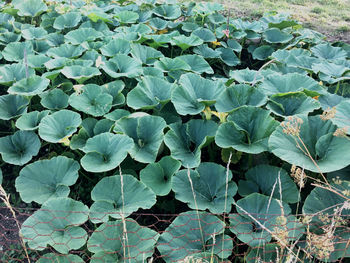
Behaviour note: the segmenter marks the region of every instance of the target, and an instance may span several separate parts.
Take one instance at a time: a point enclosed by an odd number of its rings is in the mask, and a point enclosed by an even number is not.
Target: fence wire
[[[119,214],[114,215],[109,213],[97,218],[93,217],[85,212],[56,211],[15,208],[16,219],[6,207],[0,207],[0,262],[96,262],[211,262],[349,262],[350,252],[350,228],[348,217],[333,215],[312,216],[300,215],[287,216],[262,214],[256,215],[237,214],[217,215],[204,212],[198,212],[193,211],[179,214],[158,214],[134,213],[125,218]],[[89,220],[76,221],[77,217],[89,217]],[[25,249],[21,243],[21,238],[25,244]],[[16,223],[21,227],[20,232]]]

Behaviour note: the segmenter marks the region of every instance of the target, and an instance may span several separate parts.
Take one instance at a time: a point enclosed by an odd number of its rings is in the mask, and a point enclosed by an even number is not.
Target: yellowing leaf
[[[210,42],[215,46],[219,46],[222,44],[218,41],[217,40]]]
[[[70,142],[69,137],[71,136],[67,136],[65,137],[59,141],[59,143],[63,143],[63,145],[68,146],[70,145]]]
[[[168,29],[165,29],[157,31],[157,33],[158,35],[163,34],[168,32]]]
[[[100,66],[106,64],[102,61],[102,57],[101,56],[97,56],[99,57],[97,58],[95,64],[97,68],[100,67]]]

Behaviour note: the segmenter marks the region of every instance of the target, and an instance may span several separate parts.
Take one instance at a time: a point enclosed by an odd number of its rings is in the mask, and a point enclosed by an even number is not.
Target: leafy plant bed
[[[1,3],[0,24],[0,149],[1,159],[0,182],[18,204],[25,203],[36,211],[21,224],[19,234],[29,252],[36,252],[38,262],[61,260],[69,262],[217,262],[295,261],[340,261],[350,256],[349,239],[350,178],[349,174],[350,156],[349,126],[350,106],[350,45],[344,43],[330,44],[319,33],[305,28],[285,15],[272,14],[254,22],[223,17],[223,6],[213,3],[186,3],[146,1],[70,1],[16,0],[9,4]]]

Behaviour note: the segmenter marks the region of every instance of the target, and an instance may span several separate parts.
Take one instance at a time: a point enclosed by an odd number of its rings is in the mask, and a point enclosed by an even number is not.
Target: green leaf
[[[118,54],[113,57],[113,58],[109,60],[103,65],[101,67],[107,74],[113,78],[117,78],[124,77],[133,78],[138,76],[142,74],[142,69],[141,62],[124,54]]]
[[[317,56],[319,58],[331,61],[335,61],[344,60],[347,58],[347,54],[345,50],[344,50],[340,47],[334,47],[329,43],[325,43],[327,44],[319,44],[311,48],[310,51],[312,51],[313,55]]]
[[[218,112],[230,112],[239,107],[247,105],[259,107],[265,104],[268,98],[256,88],[248,85],[242,84],[237,85],[233,85],[227,88],[224,92],[220,94],[215,105]]]
[[[69,97],[65,92],[58,88],[55,88],[51,90],[46,92],[45,92],[40,95],[41,99],[40,104],[44,107],[51,110],[59,110],[68,107],[68,101]]]
[[[179,5],[172,5],[162,4],[164,5],[160,5],[153,9],[153,12],[158,16],[162,17],[166,19],[173,20],[179,18],[181,15],[181,9]]]
[[[105,93],[102,87],[94,84],[88,84],[83,86],[80,94],[74,93],[70,96],[69,100],[69,104],[74,108],[79,111],[89,114],[95,117],[101,116],[109,112],[112,107],[113,96]]]
[[[216,214],[226,213],[230,211],[233,203],[233,197],[237,191],[237,186],[232,180],[232,174],[230,171],[226,172],[226,168],[215,163],[203,162],[194,170],[189,170],[185,169],[177,172],[173,179],[173,190],[175,193],[175,198],[188,204],[191,209],[208,210],[213,213]],[[197,199],[193,199],[195,195]],[[193,187],[194,193],[192,190]],[[191,180],[190,182],[189,176]]]
[[[284,216],[287,223],[287,229],[292,229],[292,231],[288,232],[288,240],[293,239],[300,238],[304,229],[294,216],[289,216],[291,209],[287,204],[282,203],[275,199],[258,193],[253,193],[237,201],[236,206],[238,214],[232,214],[229,216],[230,220],[230,231],[235,234],[240,241],[247,243],[250,247],[261,246],[271,241],[272,238],[270,233],[264,229],[265,228],[274,233],[274,228],[282,228],[284,225],[283,219],[279,215]],[[260,226],[264,226],[264,228]]]
[[[115,122],[114,132],[123,133],[127,135],[132,138],[134,143],[133,147],[129,151],[131,157],[137,161],[143,163],[150,163],[154,162],[158,154],[159,149],[163,140],[164,135],[163,131],[166,126],[166,123],[162,117],[148,115],[144,116],[136,116],[130,115],[127,117],[125,117]]]
[[[204,110],[206,106],[209,106],[215,103],[217,98],[223,91],[224,93],[225,88],[222,82],[218,81],[215,82],[211,80],[203,78],[197,74],[189,73],[181,76],[179,83],[180,85],[175,88],[172,92],[171,99],[178,113],[182,115],[188,115],[186,114],[194,115],[198,114]]]
[[[76,46],[66,43],[67,44],[63,44],[58,47],[54,47],[49,49],[46,54],[48,56],[50,56],[56,58],[75,58],[81,56],[85,50],[82,46]]]
[[[270,111],[269,111],[251,106],[243,106],[232,112],[227,118],[228,122],[221,124],[219,127],[215,137],[215,141],[217,145],[223,148],[233,148],[236,150],[248,153],[257,154],[269,150],[268,144],[268,140],[271,134],[279,123],[270,116]]]
[[[103,91],[107,94],[111,95],[113,99],[112,103],[112,107],[124,104],[125,102],[125,98],[122,92],[125,87],[125,85],[123,81],[119,80],[116,80],[102,85]]]
[[[65,255],[61,255],[54,253],[49,253],[42,255],[38,261],[36,262],[39,263],[47,263],[56,262],[54,261],[61,263],[68,263],[73,262],[78,263],[82,263],[84,262],[83,259],[76,255],[71,254]]]
[[[91,78],[95,76],[101,75],[101,73],[97,68],[93,67],[90,67],[75,65],[73,66],[65,66],[61,71],[61,73],[67,77],[67,78],[76,80],[78,83],[82,83]]]
[[[350,164],[350,142],[347,138],[341,137],[337,137],[333,135],[337,128],[331,121],[323,121],[319,115],[307,117],[300,114],[301,123],[299,122],[298,126],[300,130],[297,137],[291,134],[287,134],[283,132],[284,128],[280,125],[272,134],[269,141],[269,146],[271,150],[276,156],[289,163],[317,173],[321,172],[325,173],[335,171],[343,168]],[[313,161],[313,160],[317,163],[317,168]],[[292,124],[294,128],[296,124]],[[310,153],[310,157],[306,153]],[[296,122],[295,118],[293,122]]]
[[[17,14],[20,16],[24,16],[35,17],[44,12],[48,9],[45,3],[41,0],[28,0],[24,1],[14,1],[14,8],[19,10]]]
[[[191,70],[191,67],[183,60],[177,57],[173,59],[166,57],[162,58],[159,59],[159,60],[155,62],[154,66],[164,72],[168,72],[180,70]]]
[[[81,164],[84,169],[90,172],[103,172],[111,170],[117,167],[126,157],[128,152],[132,149],[133,145],[132,139],[127,136],[118,134],[118,135],[107,132],[97,135],[87,140],[86,144],[82,150],[86,153],[81,160]]]
[[[55,29],[62,30],[68,28],[72,28],[77,26],[81,20],[81,13],[79,12],[71,12],[60,15],[56,18],[55,19],[53,26]]]
[[[230,78],[232,78],[236,81],[240,83],[248,83],[250,84],[260,82],[263,80],[263,77],[260,72],[253,70],[248,69],[250,68],[246,68],[246,69],[230,71],[229,74]]]
[[[46,30],[40,27],[32,27],[22,30],[22,35],[24,39],[28,40],[32,40],[36,39],[41,40],[45,39],[45,38],[47,35],[48,34]]]
[[[183,166],[187,168],[191,168],[198,167],[200,163],[201,157],[201,149],[208,143],[213,140],[214,137],[217,130],[218,126],[214,121],[209,121],[194,119],[184,124],[178,122],[169,125],[170,130],[166,134],[164,138],[164,142],[170,150],[173,158],[181,161]]]
[[[24,53],[26,52],[27,55],[31,54],[34,52],[32,43],[28,41],[29,42],[14,42],[7,44],[5,48],[3,49],[2,54],[5,60],[9,61],[10,62],[14,61],[17,62],[22,62],[24,58]]]
[[[183,51],[186,50],[191,47],[198,46],[202,44],[203,44],[203,40],[197,36],[195,35],[191,35],[188,37],[187,37],[184,35],[179,35],[181,36],[177,36],[173,37],[173,42],[174,40],[175,45],[179,46]]]
[[[57,143],[76,132],[77,128],[82,122],[80,115],[78,113],[68,110],[61,110],[49,115],[45,116],[41,121],[39,125],[39,136],[45,141],[53,143]]]
[[[35,130],[38,128],[39,124],[42,119],[43,118],[48,115],[50,111],[46,110],[42,110],[44,111],[32,111],[28,113],[24,113],[20,118],[18,118],[15,124],[18,129],[22,130],[26,130],[30,131],[31,130]]]
[[[346,133],[349,134],[350,134],[349,128],[350,124],[350,118],[349,120],[350,112],[350,101],[348,100],[342,100],[337,106],[336,104],[336,109],[335,116],[329,120],[333,121],[331,122],[336,125],[340,128],[346,129]]]
[[[274,114],[285,117],[290,116],[302,114],[307,114],[314,111],[315,109],[319,109],[321,105],[318,101],[308,96],[301,92],[293,92],[295,93],[290,92],[285,94],[276,94],[271,96],[267,105],[267,108],[271,110]]]
[[[253,58],[253,59],[260,60],[266,60],[274,51],[274,50],[271,46],[267,45],[262,45],[255,49],[252,54]]]
[[[225,243],[222,242],[223,232],[225,228],[225,224],[217,217],[208,213],[199,211],[190,211],[179,214],[176,218],[166,230],[159,236],[157,247],[162,257],[165,262],[181,262],[190,255],[193,255],[197,253],[206,252],[215,257],[217,256],[227,258],[231,253],[233,246],[232,242],[228,236],[224,236]],[[213,238],[216,240],[215,245],[207,245],[211,243]]]
[[[140,171],[140,180],[153,191],[156,195],[163,196],[168,195],[172,188],[173,176],[179,169],[181,167],[181,163],[169,156],[164,156],[160,161],[156,163],[152,163],[148,164],[145,168]]]
[[[113,262],[121,262],[125,260],[135,263],[140,262],[152,256],[159,234],[155,231],[149,228],[140,225],[132,219],[127,219],[123,224],[123,220],[109,221],[98,227],[92,234],[88,241],[87,247],[90,252],[95,253],[92,257],[92,262],[111,262],[106,258],[113,256],[114,258]],[[127,230],[127,245],[122,238],[125,232]],[[100,260],[96,259],[100,257]]]
[[[142,64],[153,65],[159,58],[163,58],[164,56],[161,52],[151,47],[149,47],[139,44],[132,44],[131,47],[131,55],[135,58],[142,62]]]
[[[98,38],[102,38],[103,34],[100,32],[99,32],[92,28],[78,28],[80,29],[73,30],[67,33],[64,37],[66,41],[64,42],[70,43],[74,45],[81,45],[83,42],[88,41],[93,41],[97,39]]]
[[[30,161],[32,157],[37,155],[41,146],[40,141],[38,137],[34,132],[30,131],[18,131],[11,135],[3,137],[0,137],[0,151],[2,158],[4,162],[16,165],[23,165]]]
[[[319,84],[313,79],[307,76],[296,73],[289,73],[284,75],[275,74],[267,76],[259,87],[265,94],[269,96],[275,94],[279,93],[283,93],[303,91],[318,91]]]
[[[22,200],[27,203],[34,202],[41,204],[52,198],[61,197],[68,197],[70,191],[69,186],[74,185],[78,178],[78,172],[80,167],[78,163],[72,159],[62,156],[58,156],[48,160],[42,160],[26,165],[20,172],[19,177],[16,178],[15,186],[20,195]],[[33,189],[37,189],[34,192]]]
[[[232,48],[217,48],[216,50],[220,52],[221,52],[220,57],[221,59],[226,65],[231,66],[235,66],[241,63],[240,59],[237,57]]]
[[[117,219],[124,218],[141,208],[146,209],[151,208],[156,202],[156,194],[148,188],[148,187],[131,175],[125,174],[123,175],[118,175],[105,177],[98,182],[91,192],[91,197],[94,202],[91,208],[90,219],[93,223],[108,222],[109,217]]]
[[[178,57],[185,62],[191,67],[191,71],[193,71],[194,73],[203,74],[201,73],[213,74],[214,72],[213,70],[207,61],[202,57],[198,55],[184,55]]]
[[[122,11],[118,12],[115,16],[120,23],[125,24],[135,23],[139,18],[139,17],[138,13],[131,11],[125,10],[127,11]]]
[[[196,28],[198,29],[194,30],[192,34],[197,36],[203,40],[205,42],[213,42],[217,40],[214,33],[210,30],[206,28]]]
[[[126,40],[117,38],[118,39],[112,39],[112,40],[107,43],[109,44],[103,45],[100,49],[102,55],[109,57],[113,57],[118,54],[125,54],[125,55],[129,54],[131,49],[130,44],[130,42]]]
[[[266,42],[274,44],[275,43],[283,43],[281,44],[287,43],[291,40],[293,39],[293,35],[290,34],[280,30],[281,29],[275,28],[270,28],[272,29],[267,29],[263,34],[263,36]]]
[[[14,63],[12,64],[8,64],[4,66],[0,67],[0,74],[3,78],[0,78],[0,84],[10,86],[12,83],[23,79],[26,78],[26,69],[24,64],[20,63]],[[28,68],[28,76],[31,76],[35,74],[35,73],[34,69],[30,68]]]
[[[23,96],[18,95],[14,95],[8,94],[10,95],[6,95],[0,96],[0,119],[3,120],[9,120],[13,118],[17,117],[21,115],[27,111],[27,107],[29,103],[29,99]]]
[[[29,248],[40,251],[44,250],[47,246],[51,246],[60,253],[64,254],[68,254],[70,250],[81,248],[86,242],[88,236],[86,231],[79,226],[86,222],[88,218],[89,210],[87,206],[82,203],[66,197],[59,198],[54,198],[50,199],[42,205],[41,209],[32,214],[30,217],[23,222],[20,232],[28,244]]]
[[[2,184],[3,180],[3,174],[1,168],[0,169],[0,186]]]
[[[40,94],[47,88],[50,82],[50,80],[43,78],[39,76],[34,75],[30,77],[19,81],[18,81],[8,89],[8,93],[17,95],[32,96]]]
[[[289,203],[295,203],[299,201],[299,192],[297,187],[287,172],[283,169],[278,167],[267,165],[258,165],[248,170],[245,176],[246,181],[240,180],[238,186],[238,191],[241,196],[246,196],[255,192],[259,192],[267,196],[271,196],[277,199],[281,199],[280,193],[280,189],[282,194],[282,201]],[[257,189],[252,190],[250,185],[256,185]]]
[[[172,84],[165,80],[164,79],[150,76],[145,76],[137,85],[137,86],[130,91],[127,96],[127,105],[134,109],[151,109],[156,107],[161,104],[163,105],[170,101],[171,93],[175,86],[175,84]]]

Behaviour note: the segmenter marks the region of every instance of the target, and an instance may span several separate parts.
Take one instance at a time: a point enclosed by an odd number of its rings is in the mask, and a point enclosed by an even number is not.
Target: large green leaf
[[[38,261],[35,262],[40,263],[47,263],[56,262],[54,261],[61,263],[69,263],[73,262],[78,263],[84,263],[83,259],[80,257],[76,255],[72,254],[65,255],[61,255],[54,253],[49,253],[42,255]]]
[[[100,49],[101,53],[105,56],[109,57],[113,57],[118,54],[126,54],[126,55],[130,52],[131,48],[130,46],[130,42],[126,40],[117,38],[118,39],[112,39],[112,40],[107,43],[109,44],[103,45]]]
[[[211,214],[204,212],[192,210],[178,215],[168,228],[159,236],[157,247],[162,257],[165,262],[182,262],[184,259],[201,252],[206,252],[210,255],[217,256],[224,259],[230,255],[233,246],[232,241],[228,236],[222,234],[225,229],[225,223],[223,222],[217,217]],[[216,242],[213,244],[214,237]]]
[[[267,100],[267,96],[262,93],[258,89],[248,85],[242,84],[237,85],[233,85],[227,88],[224,92],[220,94],[215,105],[218,112],[230,112],[237,108],[242,107],[240,106],[248,105],[252,106],[259,107],[265,104]]]
[[[350,128],[349,130],[350,122],[350,101],[348,100],[342,100],[337,106],[336,104],[336,109],[335,116],[332,118],[331,119],[332,122],[340,128],[346,129],[346,133],[349,134],[350,134]]]
[[[69,104],[68,105],[69,96],[62,90],[58,88],[55,88],[45,92],[40,95],[41,99],[40,104],[44,107],[51,110],[58,110],[66,108]]]
[[[132,44],[131,47],[131,55],[139,60],[144,64],[150,65],[154,64],[157,60],[158,59],[164,57],[164,55],[159,51],[151,47],[146,46],[139,44]]]
[[[28,55],[33,53],[34,52],[32,43],[29,41],[27,42],[14,42],[7,44],[5,48],[3,49],[2,54],[5,60],[10,61],[20,62],[23,61],[24,55],[26,53]]]
[[[27,111],[27,107],[29,103],[29,99],[23,96],[17,95],[13,95],[9,94],[11,95],[6,95],[0,96],[0,119],[3,120],[9,120],[16,117],[21,115]]]
[[[91,78],[95,76],[101,75],[101,73],[97,68],[93,67],[90,67],[75,65],[73,66],[65,66],[61,71],[61,73],[67,77],[67,78],[76,80],[78,83],[82,83]]]
[[[191,168],[198,167],[200,163],[201,155],[201,149],[208,143],[212,141],[219,126],[213,121],[209,121],[194,119],[184,124],[179,122],[175,123],[169,125],[170,130],[166,134],[164,138],[165,143],[171,151],[171,156],[176,159],[181,161],[183,166],[187,168]]]
[[[173,179],[173,190],[175,193],[175,198],[188,204],[191,209],[208,210],[215,214],[227,213],[231,211],[231,207],[233,203],[233,197],[237,191],[237,185],[232,180],[232,175],[231,171],[226,172],[226,168],[215,163],[203,162],[194,170],[189,170],[185,169],[177,172]]]
[[[29,203],[33,201],[37,203],[42,204],[51,198],[62,197],[68,197],[70,191],[69,186],[73,185],[78,178],[78,171],[80,167],[78,163],[72,159],[62,156],[58,156],[48,160],[40,160],[25,166],[20,172],[19,177],[16,178],[16,184],[15,182],[16,189],[20,194],[21,198],[24,202]]]
[[[30,77],[19,81],[18,81],[8,89],[8,93],[13,94],[28,96],[32,96],[34,95],[41,94],[48,86],[50,82],[48,79],[38,76],[34,75]]]
[[[81,55],[86,50],[81,46],[76,46],[66,43],[64,44],[63,44],[58,47],[54,47],[49,49],[46,54],[49,56],[56,58],[75,58]]]
[[[284,94],[276,94],[271,96],[267,105],[267,108],[271,110],[274,114],[285,117],[290,116],[302,114],[307,114],[321,107],[320,103],[316,100],[308,96],[301,92],[292,92]]]
[[[230,220],[230,229],[237,237],[241,241],[252,247],[261,246],[271,241],[272,237],[270,233],[275,233],[276,229],[282,230],[286,227],[287,231],[287,240],[299,239],[303,234],[304,229],[302,225],[295,216],[289,215],[291,211],[290,207],[286,204],[281,202],[276,199],[257,193],[253,193],[237,201],[236,206],[238,214],[232,214],[229,216]]]
[[[35,157],[38,153],[41,145],[38,136],[34,132],[30,131],[18,131],[11,135],[3,137],[0,137],[0,151],[3,161],[11,164],[18,165],[23,165],[31,160],[34,155]]]
[[[95,253],[92,257],[92,262],[112,262],[105,258],[112,257],[114,258],[113,262],[121,262],[125,261],[137,263],[137,262],[141,262],[152,256],[159,234],[155,231],[149,228],[141,226],[135,221],[132,219],[125,219],[125,225],[123,225],[123,220],[109,221],[98,227],[92,234],[88,241],[87,246],[89,251]],[[124,235],[127,235],[127,244],[124,239]]]
[[[337,128],[331,121],[323,121],[319,115],[307,117],[301,115],[298,123],[296,119],[292,119],[289,123],[285,122],[286,127],[279,126],[272,134],[269,140],[269,147],[274,154],[283,160],[314,172],[323,172],[323,173],[335,171],[345,167],[350,164],[350,142],[347,138],[341,137],[336,137],[334,134]],[[293,128],[292,134],[286,134],[290,130],[289,126]],[[299,131],[296,135],[295,131]],[[313,163],[316,162],[317,166]]]
[[[35,17],[44,12],[48,9],[45,3],[41,0],[32,0],[20,1],[16,0],[18,1],[13,1],[14,8],[19,10],[18,13],[19,16],[24,16]]]
[[[263,77],[260,72],[253,70],[248,69],[250,68],[246,68],[246,69],[230,71],[229,74],[231,78],[240,83],[248,83],[250,84],[260,82],[263,80]]]
[[[267,165],[258,165],[248,170],[245,176],[246,181],[240,180],[238,186],[238,191],[241,196],[246,196],[250,194],[255,192],[259,192],[265,195],[274,197],[274,198],[278,199],[282,198],[283,201],[289,203],[295,203],[299,201],[299,192],[297,187],[289,175],[284,169],[273,166]],[[281,189],[282,196],[280,196],[280,191]]]
[[[99,32],[92,28],[78,28],[80,29],[73,30],[69,32],[64,36],[67,43],[70,43],[74,45],[81,45],[83,42],[88,41],[93,41],[97,39],[98,38],[100,38],[104,35],[100,32]]]
[[[156,194],[152,191],[144,184],[131,175],[116,175],[114,176],[105,177],[97,183],[91,193],[91,197],[94,202],[91,207],[90,220],[95,223],[105,222],[109,221],[109,217],[120,219],[128,216],[140,208],[145,209],[151,208],[156,202]]]
[[[268,143],[268,139],[278,124],[270,115],[269,111],[251,106],[244,106],[232,112],[227,118],[228,122],[221,124],[219,127],[215,137],[215,141],[217,145],[223,148],[233,148],[239,151],[256,154],[269,150]]]
[[[118,54],[113,57],[113,58],[109,60],[103,65],[101,67],[107,74],[113,78],[117,78],[124,77],[133,78],[138,76],[142,74],[142,69],[141,62],[124,54]]]
[[[120,23],[124,24],[135,23],[139,18],[139,17],[138,13],[131,11],[126,10],[124,11],[118,12],[115,16]]]
[[[156,163],[152,163],[148,164],[145,168],[140,171],[140,180],[156,193],[157,195],[162,196],[168,195],[171,190],[173,179],[173,175],[178,171],[181,166],[181,163],[169,156],[164,156],[160,161]]]
[[[161,78],[150,76],[145,76],[137,85],[137,86],[128,93],[127,98],[127,102],[128,106],[134,109],[151,109],[156,107],[159,105],[163,105],[170,101],[171,93],[175,86],[175,84],[172,84],[165,80]]]
[[[319,58],[327,60],[334,61],[345,59],[347,58],[347,54],[345,50],[344,50],[340,47],[333,47],[330,43],[327,43],[323,44],[319,44],[315,46],[310,49],[312,51],[313,55],[317,56]]]
[[[68,110],[61,110],[49,115],[45,116],[41,121],[39,125],[39,136],[44,140],[53,143],[57,143],[76,132],[77,128],[82,122],[80,115],[78,113]]]
[[[153,12],[157,15],[166,19],[173,20],[179,18],[181,15],[181,9],[179,5],[170,5],[162,4],[164,5],[160,5],[153,9]]]
[[[194,115],[198,114],[205,109],[206,106],[209,106],[215,103],[218,97],[225,89],[224,84],[219,81],[214,81],[207,79],[203,78],[197,74],[189,73],[181,76],[179,82],[180,85],[175,88],[172,93],[171,99],[178,113],[182,115],[188,115],[186,114]]]
[[[135,116],[131,115],[118,120],[115,124],[114,131],[118,133],[123,133],[127,135],[133,139],[134,145],[129,151],[132,158],[139,162],[146,163],[150,163],[154,162],[156,158],[164,136],[163,131],[166,126],[166,123],[163,118],[156,116],[152,116],[148,115],[144,116]]]
[[[287,43],[291,40],[293,39],[293,35],[280,30],[281,29],[276,28],[272,28],[267,30],[266,30],[263,35],[266,42],[274,44],[277,43]]]
[[[184,70],[188,71],[191,70],[191,67],[183,60],[177,57],[173,59],[172,58],[164,57],[165,58],[160,58],[159,60],[155,62],[154,66],[164,72],[169,72],[173,71]]]
[[[50,111],[46,110],[42,110],[44,111],[32,111],[28,113],[24,113],[20,118],[18,118],[15,124],[18,129],[23,130],[35,130],[37,129],[42,118],[48,115]]]
[[[12,84],[13,82],[21,80],[25,78],[26,78],[26,68],[24,64],[20,63],[14,63],[12,64],[8,64],[4,66],[0,67],[0,76],[2,76],[0,79],[0,84],[6,85],[8,86]],[[28,77],[34,75],[35,73],[34,69],[30,68],[28,68]]]
[[[309,77],[298,73],[291,73],[283,75],[276,74],[268,76],[265,78],[259,88],[263,90],[266,95],[271,95],[279,93],[283,93],[303,91],[317,91],[319,85],[316,81]]]
[[[132,149],[133,145],[132,139],[127,136],[118,134],[118,135],[107,132],[97,135],[87,140],[83,150],[86,154],[81,160],[81,164],[85,170],[92,172],[103,172],[111,170],[117,167],[126,157],[128,152]]]
[[[80,12],[69,12],[64,14],[63,14],[55,18],[53,26],[55,29],[62,30],[66,28],[72,28],[78,25],[82,18]]]
[[[70,250],[81,248],[86,242],[88,236],[86,231],[79,226],[86,222],[88,218],[89,210],[87,206],[82,203],[66,197],[62,197],[60,198],[54,198],[50,199],[42,205],[41,209],[32,214],[28,219],[23,222],[20,232],[24,239],[28,244],[29,248],[41,251],[45,249],[49,245],[62,254],[68,254]]]
[[[81,88],[81,94],[74,93],[70,96],[69,100],[69,104],[74,108],[79,111],[89,114],[96,117],[101,116],[109,112],[112,107],[113,97],[105,92],[103,87],[93,84],[88,84]]]
[[[179,35],[181,36],[177,36],[173,37],[173,40],[176,45],[179,46],[182,50],[186,50],[191,47],[198,46],[202,44],[203,44],[203,40],[197,36],[195,35],[191,35],[188,37],[187,37],[184,35]]]
[[[214,72],[213,70],[207,61],[202,57],[198,55],[183,55],[179,57],[179,58],[185,62],[191,67],[191,71],[192,71],[199,74],[205,73],[209,74],[213,74]]]
[[[32,40],[36,39],[41,40],[45,39],[46,35],[48,34],[46,30],[40,27],[29,27],[31,28],[24,29],[22,32],[22,36],[27,40]]]

